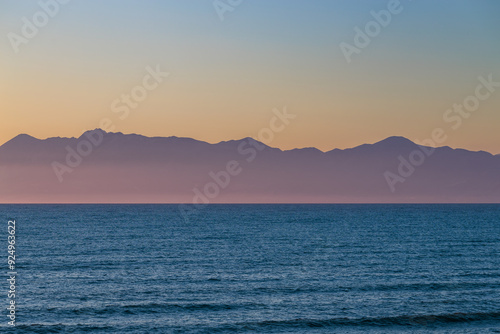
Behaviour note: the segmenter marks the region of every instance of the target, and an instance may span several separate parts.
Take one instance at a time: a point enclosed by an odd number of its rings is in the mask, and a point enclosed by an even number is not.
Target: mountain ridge
[[[428,146],[418,144],[403,136],[390,136],[388,137],[373,143],[366,143],[355,146],[342,149],[340,148],[334,148],[330,150],[323,151],[315,147],[300,147],[289,149],[282,149],[270,146],[262,142],[250,137],[246,137],[239,139],[235,139],[225,140],[213,143],[189,137],[167,136],[148,136],[135,133],[111,132],[106,131],[99,128],[94,128],[96,129],[84,131],[79,137],[50,137],[43,139],[37,138],[28,134],[19,134],[1,145],[0,148],[12,141],[23,140],[31,140],[44,141],[85,139],[85,134],[95,131],[102,131],[105,135],[118,136],[136,136],[140,138],[151,139],[173,139],[188,140],[214,145],[237,142],[241,142],[247,140],[255,140],[258,144],[269,146],[267,147],[278,149],[284,152],[300,150],[308,150],[313,149],[323,153],[327,153],[338,150],[343,151],[347,150],[360,149],[371,146],[392,146],[398,148],[403,145],[412,145],[432,148]],[[482,150],[476,151],[460,148],[452,148],[448,146],[439,146],[434,148],[449,148],[453,150],[464,150],[470,152],[484,152],[492,155],[493,156],[500,156],[500,154],[495,155],[487,151]]]

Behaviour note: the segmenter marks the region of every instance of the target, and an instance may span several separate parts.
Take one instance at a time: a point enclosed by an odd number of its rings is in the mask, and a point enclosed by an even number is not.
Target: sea
[[[496,204],[300,204],[212,204],[196,208],[186,215],[178,205],[81,204],[77,205],[0,205],[1,232],[0,243],[2,284],[0,333],[378,333],[500,333],[500,205]],[[8,251],[8,220],[15,220],[15,298],[8,298]],[[15,299],[15,325],[10,324],[8,302]]]

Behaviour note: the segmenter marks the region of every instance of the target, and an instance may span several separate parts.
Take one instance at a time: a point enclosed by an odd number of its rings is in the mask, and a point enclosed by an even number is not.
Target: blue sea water
[[[0,213],[4,226],[0,246],[5,248],[2,278],[7,274],[7,220],[16,218],[16,323],[15,329],[8,325],[6,296],[0,321],[0,332],[9,333],[344,333],[500,333],[500,205],[209,205],[186,220],[180,215],[177,205],[0,205]],[[8,289],[7,281],[2,279],[5,293]]]

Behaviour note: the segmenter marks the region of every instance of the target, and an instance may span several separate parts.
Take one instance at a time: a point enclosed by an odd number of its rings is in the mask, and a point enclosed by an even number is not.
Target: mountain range
[[[57,137],[41,140],[25,134],[18,135],[0,147],[0,203],[404,203],[500,203],[500,156],[481,151],[477,152],[447,147],[433,148],[419,145],[403,137],[390,137],[378,142],[347,149],[339,149],[323,152],[315,148],[281,150],[250,138],[220,142],[213,144],[189,138],[169,137],[147,137],[142,135],[107,132],[97,129],[83,133],[79,138],[63,138]]]

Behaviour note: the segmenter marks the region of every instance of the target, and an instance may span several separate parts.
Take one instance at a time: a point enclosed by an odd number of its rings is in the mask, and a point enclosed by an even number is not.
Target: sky
[[[447,138],[440,145],[500,153],[500,86],[484,87],[484,81],[500,81],[500,19],[500,2],[493,0],[420,1],[314,0],[232,0],[152,1],[110,0],[34,1],[0,0],[0,144],[22,132],[38,138],[80,136],[84,131],[100,127],[104,118],[116,131],[146,135],[189,137],[213,143],[250,136],[257,139],[261,130],[269,126],[277,109],[296,116],[275,135],[270,145],[284,149],[316,147],[324,151],[376,142],[395,134],[418,142],[429,139],[435,129],[442,129]],[[472,111],[460,114],[450,109],[467,101]],[[357,51],[346,55],[346,45]],[[482,99],[475,97],[479,90]],[[160,74],[153,78],[152,71]]]

